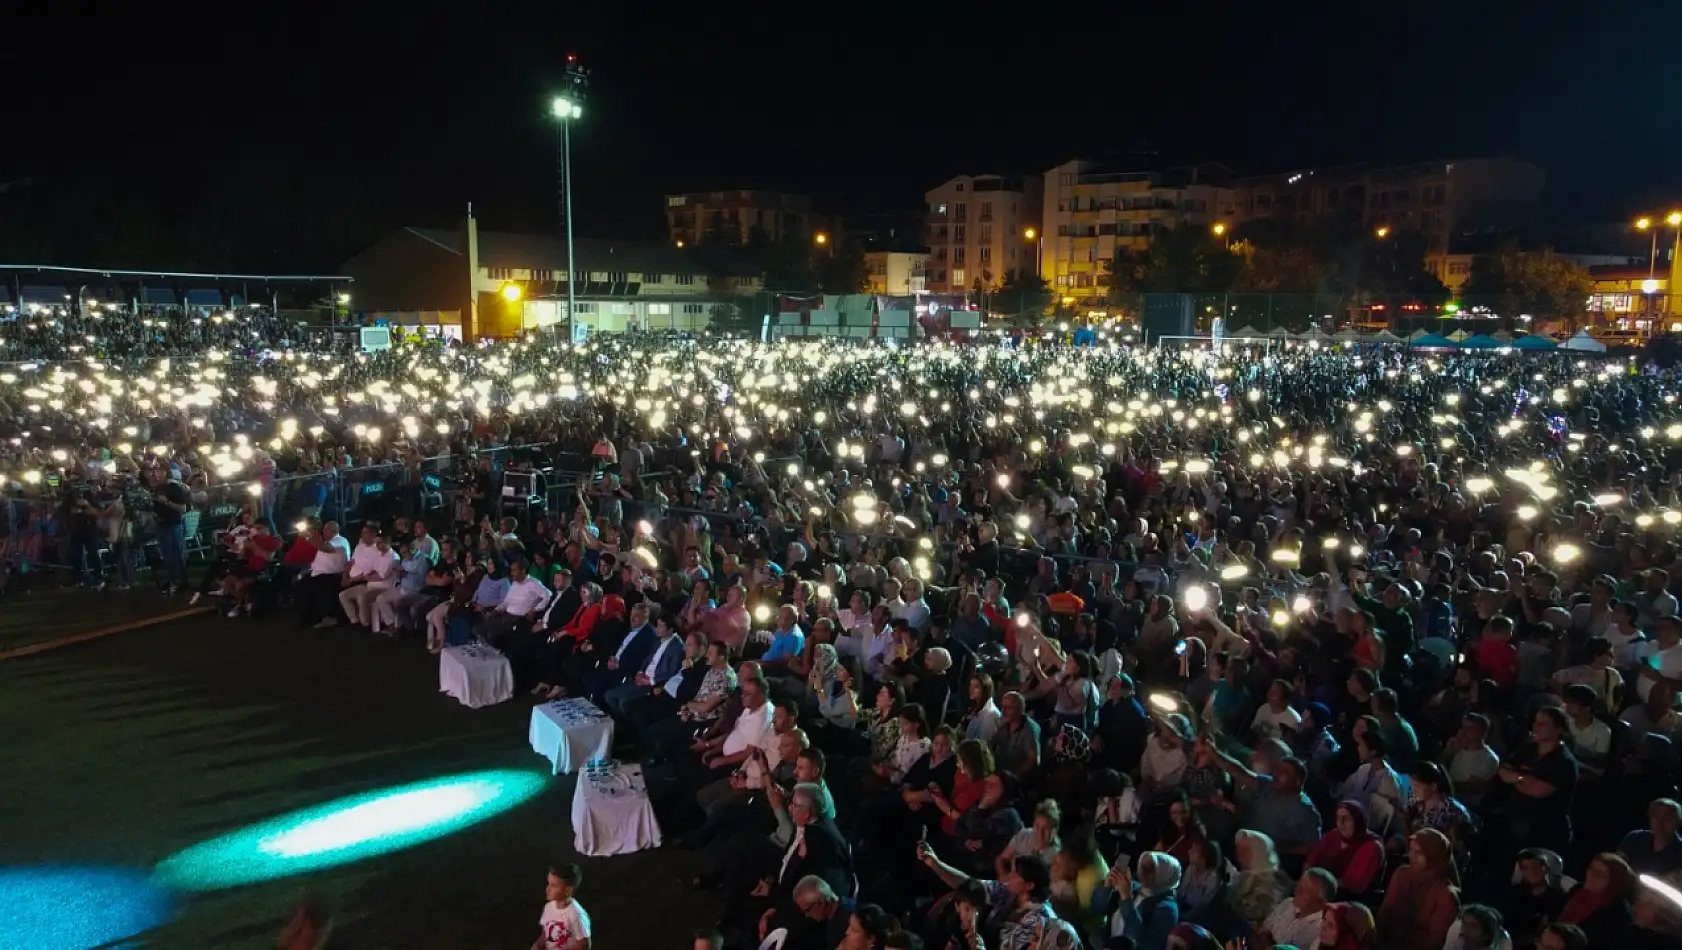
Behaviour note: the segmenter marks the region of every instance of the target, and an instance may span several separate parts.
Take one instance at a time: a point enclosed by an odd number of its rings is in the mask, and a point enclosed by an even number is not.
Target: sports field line
[[[148,627],[196,615],[212,612],[215,608],[206,606],[188,608],[168,613],[51,639],[0,652],[0,662],[24,657],[101,638]]]

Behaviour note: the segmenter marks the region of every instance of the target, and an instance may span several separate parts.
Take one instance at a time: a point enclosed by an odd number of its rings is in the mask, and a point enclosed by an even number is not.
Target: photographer
[[[191,497],[186,486],[173,476],[169,469],[160,466],[152,468],[149,475],[152,492],[153,509],[156,515],[157,535],[168,583],[166,594],[172,596],[185,588],[187,581],[187,564],[185,526],[185,515],[191,507]]]
[[[103,507],[95,502],[94,488],[82,479],[66,482],[62,503],[68,530],[68,558],[73,574],[72,583],[79,586],[98,585],[102,580],[99,553],[104,545],[99,522]]]

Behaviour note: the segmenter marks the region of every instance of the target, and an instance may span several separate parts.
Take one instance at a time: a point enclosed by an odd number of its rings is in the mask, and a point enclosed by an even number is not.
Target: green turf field
[[[66,863],[148,869],[182,848],[262,819],[358,792],[480,769],[549,770],[526,742],[531,703],[523,699],[474,711],[437,692],[437,661],[412,640],[400,643],[344,629],[298,630],[289,616],[255,622],[202,615],[0,664],[0,726],[6,733],[0,783],[5,833],[0,835],[0,869]],[[681,884],[696,870],[693,855],[665,850],[605,859],[577,859],[568,818],[574,781],[563,775],[527,803],[448,837],[312,875],[180,898],[172,921],[146,936],[149,946],[174,948],[269,948],[306,886],[336,909],[334,948],[524,948],[531,944],[541,906],[544,868],[552,860],[579,860],[587,875],[580,899],[592,916],[599,946],[684,947],[693,928],[712,919],[714,903]],[[8,645],[180,609],[157,595],[39,591],[0,604],[0,643]]]

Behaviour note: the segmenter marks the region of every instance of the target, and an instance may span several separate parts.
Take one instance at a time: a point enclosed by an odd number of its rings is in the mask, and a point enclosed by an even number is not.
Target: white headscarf
[[[1156,851],[1147,851],[1140,856],[1137,862],[1136,878],[1140,888],[1139,895],[1141,899],[1174,892],[1181,875],[1181,866],[1179,861],[1171,855]],[[1148,876],[1151,882],[1148,886],[1144,882]]]

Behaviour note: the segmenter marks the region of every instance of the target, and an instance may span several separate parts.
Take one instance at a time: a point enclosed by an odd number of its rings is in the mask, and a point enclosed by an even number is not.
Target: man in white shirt
[[[393,585],[399,556],[390,546],[389,539],[380,535],[370,544],[359,544],[351,560],[339,597],[344,613],[352,625],[372,627],[374,622],[374,604],[378,597]],[[364,538],[373,533],[372,529],[364,527]]]
[[[550,591],[540,582],[529,576],[524,562],[516,560],[509,563],[510,586],[501,603],[492,611],[483,617],[478,632],[482,638],[498,646],[515,627],[532,619],[550,598]]]
[[[1336,895],[1338,883],[1331,873],[1322,868],[1308,869],[1297,882],[1292,897],[1280,903],[1262,924],[1260,946],[1276,946],[1312,947],[1318,944],[1325,905]]]
[[[1570,745],[1574,754],[1584,771],[1598,775],[1602,773],[1611,750],[1612,736],[1609,726],[1593,715],[1597,697],[1592,687],[1578,683],[1566,687],[1563,696]]]
[[[903,583],[904,602],[894,613],[895,619],[904,619],[920,634],[926,634],[932,617],[929,608],[923,598],[922,583],[917,578],[909,578]]]
[[[1480,713],[1469,713],[1463,719],[1458,732],[1445,746],[1443,761],[1459,798],[1469,807],[1476,808],[1481,804],[1491,782],[1495,779],[1500,767],[1499,758],[1486,742],[1490,721]]]
[[[743,678],[739,685],[743,709],[729,731],[721,737],[705,742],[700,749],[702,766],[716,773],[713,777],[722,777],[720,770],[731,769],[744,763],[756,748],[761,748],[764,737],[773,730],[773,709],[767,700],[766,684],[762,676]]]
[[[1639,697],[1645,702],[1654,682],[1664,680],[1674,686],[1682,685],[1682,621],[1673,615],[1660,618],[1655,623],[1653,629],[1656,641],[1656,650],[1637,671],[1636,686]]]
[[[323,524],[319,532],[307,526],[302,533],[303,540],[316,548],[316,553],[305,576],[299,579],[295,595],[301,609],[300,625],[314,624],[319,627],[331,626],[337,622],[338,595],[342,588],[341,581],[351,555],[349,543],[340,535],[338,523],[330,521]]]

